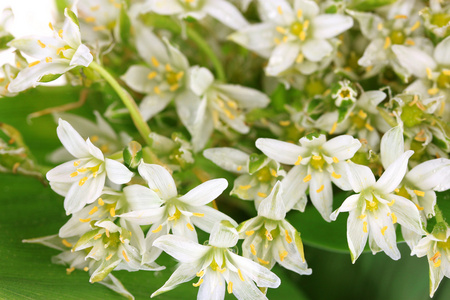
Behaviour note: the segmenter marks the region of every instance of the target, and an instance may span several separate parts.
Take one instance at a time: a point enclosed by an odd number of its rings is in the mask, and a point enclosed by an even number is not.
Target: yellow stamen
[[[100,206],[103,206],[104,204],[104,202],[102,198],[98,198],[98,202]]]
[[[305,30],[307,30],[309,26],[310,21],[309,20],[305,20],[303,24],[304,31]]]
[[[418,210],[420,211],[424,210],[424,207],[419,206],[421,205],[415,204]]]
[[[103,234],[99,234],[95,236],[94,239],[95,240],[97,240],[102,237]]]
[[[108,257],[107,256],[105,260],[107,261],[111,259],[113,255],[114,254],[110,254]]]
[[[88,214],[91,215],[98,211],[98,207],[96,206],[94,206],[89,212]]]
[[[253,230],[249,231],[247,231],[244,233],[248,236],[250,236],[254,234],[256,232]]]
[[[218,267],[218,271],[223,274],[226,270],[226,268],[221,269],[219,268]]]
[[[278,6],[277,9],[278,12],[281,16],[283,13],[281,6]]]
[[[47,46],[39,40],[37,40],[37,43],[41,46],[39,47],[44,48]]]
[[[358,218],[362,219],[361,220],[365,218],[367,216],[365,214],[361,214]]]
[[[285,229],[285,238],[288,244],[289,242],[289,244],[292,243],[292,239],[289,234],[287,229],[286,231]]]
[[[85,272],[89,271],[89,268],[88,267],[84,267],[83,269]]]
[[[62,47],[60,49],[59,47],[56,51],[56,53],[58,56],[61,52],[65,50],[65,49],[66,48]]]
[[[391,206],[395,203],[395,199],[392,199],[391,202],[390,202],[386,205]]]
[[[276,29],[279,33],[284,34],[286,32],[285,28],[281,27],[282,26],[277,26]]]
[[[156,67],[158,67],[160,63],[159,62],[156,58],[157,57],[152,56],[151,59],[152,64]]]
[[[439,91],[439,89],[437,88],[432,88],[427,90],[428,94],[432,96],[437,94]]]
[[[247,190],[251,188],[251,185],[244,185],[246,186],[241,185],[240,184],[239,189],[243,190]]]
[[[100,5],[95,5],[97,6],[91,6],[90,9],[92,11],[97,11],[100,7]]]
[[[414,192],[417,196],[424,197],[425,196],[425,192],[418,190],[414,190]]]
[[[436,268],[440,266],[441,264],[441,260],[438,260],[437,262],[432,265]]]
[[[419,28],[421,23],[419,22],[421,21],[418,21],[410,28],[411,32],[412,32],[418,29]]]
[[[322,159],[322,157],[321,156],[313,155],[312,158],[313,160],[317,160],[318,161]]]
[[[414,46],[415,44],[415,42],[413,40],[409,39],[408,39],[404,42],[408,45]]]
[[[338,163],[339,161],[340,160],[336,157],[334,157],[332,158],[334,163]]]
[[[36,61],[31,63],[28,65],[28,67],[32,67],[40,63],[40,61]]]
[[[378,23],[377,28],[380,32],[383,28],[383,23]]]
[[[395,213],[392,212],[391,215],[392,219],[392,223],[394,224],[397,223],[397,218],[395,214]]]
[[[76,177],[78,174],[78,172],[74,172],[70,174],[70,177]]]
[[[359,110],[358,114],[361,118],[365,119],[367,116],[367,115],[364,111],[360,110]]]
[[[240,165],[237,167],[237,171],[241,171],[243,167]]]
[[[62,239],[62,241],[61,241],[63,245],[69,248],[72,247],[72,244],[67,241],[66,239]]]
[[[301,18],[303,13],[301,9],[298,9],[297,12],[297,18]]]
[[[238,273],[239,277],[241,280],[241,281],[245,281],[245,280],[243,276],[240,269],[238,269]]]
[[[258,254],[257,253],[254,245],[252,244],[250,245],[251,253],[254,255]]]
[[[436,263],[436,260],[440,258],[441,256],[441,254],[438,250],[429,260],[433,262],[434,263]]]
[[[50,57],[46,57],[45,59],[46,63],[48,63],[52,62],[52,58]]]
[[[303,41],[306,39],[306,34],[303,30],[299,35],[300,40]]]
[[[176,79],[179,80],[184,76],[184,71],[181,71],[176,74]]]
[[[96,18],[91,16],[89,17],[84,18],[87,23],[92,23],[96,21]]]
[[[50,21],[48,25],[51,30],[54,30],[54,28],[51,22]]]
[[[130,261],[124,249],[122,252],[122,254],[124,258],[127,262],[131,262]]]
[[[365,126],[365,128],[369,130],[369,131],[373,131],[375,129],[368,123],[366,123]]]
[[[108,238],[110,237],[110,235],[109,230],[105,228],[105,233]],[[130,231],[130,233],[131,233],[131,232]]]
[[[303,178],[303,182],[309,182],[310,181],[312,177],[311,174],[309,174]]]
[[[78,168],[77,171],[81,173],[84,172],[86,172],[88,169],[84,167],[82,168]]]
[[[153,71],[149,73],[147,77],[148,79],[152,79],[156,77],[157,76],[157,72]]]
[[[274,40],[275,44],[279,45],[281,43],[280,39],[276,38],[274,38]]]
[[[433,76],[432,75],[432,70],[428,67],[427,66],[426,71],[428,79],[430,79],[431,80]]]
[[[171,68],[170,64],[167,63],[165,66],[165,70],[168,72],[172,71],[172,66]]]
[[[279,121],[279,124],[284,127],[289,126],[291,122],[288,120],[284,121]]]
[[[266,193],[258,192],[257,195],[264,198],[268,196],[267,195]]]
[[[288,36],[284,36],[282,39],[282,40],[285,44],[288,40]]]
[[[79,186],[85,185],[83,184],[87,181],[88,177],[82,177],[84,178],[80,179],[79,184]]]
[[[162,227],[162,225],[159,225],[156,229],[152,230],[153,233],[157,233],[157,232],[161,231]]]
[[[385,42],[383,48],[385,49],[389,48],[390,44],[391,46],[391,41],[390,37],[386,37]]]
[[[186,226],[190,231],[194,231],[194,227],[189,223],[187,223]]]
[[[337,174],[333,171],[331,175],[333,175],[331,176],[337,179],[341,178],[343,176],[339,174]]]
[[[75,269],[75,267],[70,267],[72,268],[67,268],[66,271],[67,275],[70,275]]]
[[[267,240],[272,241],[273,239],[272,235],[271,234],[268,230],[266,230],[265,235],[267,239]]]
[[[203,213],[193,213],[193,216],[200,217],[204,217],[205,214]]]
[[[381,230],[382,235],[385,235],[385,232],[388,228],[388,226],[384,226]]]
[[[160,95],[161,93],[161,91],[159,87],[157,86],[155,86],[154,89],[155,94]]]
[[[85,219],[81,219],[80,217],[79,221],[83,223],[86,223],[90,221],[92,219],[89,218]]]
[[[111,207],[109,212],[110,212],[111,217],[114,217],[115,215],[115,208],[113,207]]]
[[[450,70],[442,70],[442,73],[446,76],[450,76]]]
[[[315,191],[318,193],[320,193],[322,190],[323,192],[324,186],[325,185],[321,185],[321,187]]]
[[[61,28],[58,32],[59,37],[62,38],[63,36],[63,31]]]
[[[172,91],[177,91],[175,90],[179,89],[179,84],[174,84],[170,86],[169,90]]]
[[[106,30],[108,29],[104,26],[94,26],[93,29],[95,31],[99,31]]]
[[[286,251],[282,251],[284,252],[279,253],[280,261],[283,261],[288,254],[288,252]]]
[[[295,61],[300,64],[301,63],[304,61],[304,56],[301,52],[297,57]]]
[[[233,283],[230,281],[229,280],[227,287],[227,291],[230,295],[233,291]]]
[[[407,19],[407,16],[405,15],[397,14],[399,15],[396,15],[395,14],[394,19]]]
[[[269,261],[266,261],[260,258],[257,258],[257,260],[258,260],[260,264],[264,264],[265,265],[269,264]]]
[[[295,161],[294,165],[299,165],[301,162],[303,158],[301,158],[303,157],[299,155],[296,162]]]
[[[203,271],[202,269],[201,271],[196,273],[197,278],[198,277],[202,277],[205,273],[204,269]]]
[[[367,226],[367,222],[365,220],[363,223],[363,232],[366,233],[368,232]]]

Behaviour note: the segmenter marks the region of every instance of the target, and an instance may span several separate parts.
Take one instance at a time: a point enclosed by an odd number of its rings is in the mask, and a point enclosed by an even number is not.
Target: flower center
[[[377,210],[378,208],[379,201],[378,200],[374,195],[372,201],[370,201],[366,200],[366,210],[368,210],[372,212]]]
[[[432,15],[431,20],[430,19],[431,24],[441,27],[446,26],[450,20],[450,15],[445,13],[439,13]]]
[[[310,165],[314,168],[318,170],[322,170],[325,163],[325,161],[322,155],[313,155],[311,158]]]
[[[402,108],[401,120],[403,121],[405,126],[408,127],[413,127],[418,125],[422,123],[423,121],[423,116],[424,114],[422,110],[416,105],[412,105],[412,106],[408,105],[404,105]]]
[[[270,170],[268,166],[265,167],[261,169],[255,174],[257,178],[260,182],[267,182],[271,181],[273,176],[272,175]]]
[[[307,30],[309,26],[309,20],[304,20],[303,22],[297,21],[291,24],[289,28],[290,33],[295,36],[299,38],[302,41],[306,40]]]
[[[411,197],[407,191],[405,187],[406,186],[402,186],[398,191],[396,189],[396,194],[405,198],[411,200]]]
[[[442,89],[450,87],[450,72],[447,70],[445,70],[440,73],[436,81],[438,87]]]
[[[395,30],[391,32],[390,37],[392,44],[404,44],[406,37],[405,33],[401,30]]]
[[[442,242],[437,242],[437,246],[441,248],[446,250],[449,249],[450,249],[450,238],[448,239],[446,240],[448,241]]]
[[[104,235],[102,240],[106,247],[104,248],[117,248],[121,242],[120,238],[120,234],[119,232],[115,232],[113,233],[109,233],[107,236],[106,234]]]

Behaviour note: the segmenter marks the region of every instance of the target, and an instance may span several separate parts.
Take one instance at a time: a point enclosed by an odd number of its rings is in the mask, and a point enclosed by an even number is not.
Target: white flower
[[[213,299],[217,300],[224,299],[225,293],[225,281],[227,284],[227,290],[229,294],[233,293],[239,300],[263,299],[267,299],[263,293],[255,286],[264,287],[277,288],[280,283],[280,279],[273,273],[266,268],[246,258],[239,256],[228,249],[234,247],[238,240],[238,234],[235,228],[227,221],[224,221],[216,223],[211,232],[209,242],[207,246],[195,243],[184,237],[168,235],[161,237],[154,242],[154,246],[160,248],[181,262],[179,266],[164,285],[151,296],[152,297],[175,288],[178,284],[192,280],[196,275],[200,280],[192,285],[199,288],[197,299],[202,300],[206,300]]]
[[[270,76],[276,76],[285,71],[294,65],[301,73],[310,74],[318,68],[318,63],[332,53],[334,49],[331,39],[353,26],[353,21],[351,17],[338,14],[319,14],[319,7],[314,1],[306,0],[295,0],[292,7],[287,0],[274,0],[270,1],[260,0],[258,3],[260,16],[264,23],[256,24],[241,28],[228,38],[270,60],[266,68],[266,74]]]
[[[15,66],[9,64],[5,64],[1,66],[0,73],[0,97],[12,97],[17,95],[17,92],[10,92],[8,88],[10,84],[16,77],[19,72],[27,66],[27,62],[23,56],[17,50],[15,57]]]
[[[234,30],[248,26],[247,22],[238,9],[226,0],[151,0],[151,10],[158,14],[165,15],[176,15],[181,19],[188,17],[191,17],[198,20],[202,19],[207,15],[211,16]]]
[[[11,92],[19,92],[44,82],[48,82],[54,80],[73,68],[80,66],[88,67],[92,61],[93,57],[88,47],[81,43],[80,31],[76,12],[66,9],[65,14],[66,18],[63,27],[59,30],[55,29],[51,23],[49,23],[50,28],[53,32],[53,37],[40,37],[32,36],[15,39],[9,43],[9,45],[32,57],[36,58],[37,60],[29,64],[27,68],[23,69],[11,83],[7,89]]]
[[[420,257],[427,255],[427,260],[429,265],[430,285],[430,297],[433,297],[435,292],[444,276],[450,279],[450,229],[446,228],[444,239],[440,239],[436,237],[432,234],[428,234],[426,237],[422,238],[415,248],[413,250],[411,254]]]
[[[375,182],[375,178],[370,168],[350,162],[346,164],[347,173],[348,179],[353,189],[357,194],[349,197],[344,201],[340,208],[333,212],[330,219],[335,220],[340,212],[350,212],[347,224],[347,238],[353,264],[363,251],[368,238],[370,247],[374,254],[382,250],[394,260],[400,259],[400,253],[397,247],[396,240],[395,225],[397,222],[403,226],[420,234],[424,234],[418,209],[411,201],[400,196],[393,194],[393,192],[402,181],[407,169],[408,158],[413,154],[413,151],[407,151],[390,164],[378,181]],[[398,145],[391,145],[392,148]]]
[[[424,27],[428,30],[434,35],[439,38],[443,38],[448,36],[448,30],[450,26],[449,18],[450,12],[450,7],[447,2],[445,2],[438,0],[429,0],[429,6],[424,8],[420,12],[421,17],[424,19]]]
[[[349,105],[346,103],[352,104],[356,101],[357,91],[352,87],[352,83],[347,80],[343,80],[345,81],[339,81],[335,91],[332,92],[332,97],[335,101],[335,105],[340,108],[342,104],[343,106],[343,102],[344,100],[344,105]]]
[[[124,193],[128,200],[132,202],[142,202],[142,203],[159,201],[163,206],[155,208],[147,208],[145,207],[134,209],[130,212],[120,215],[121,218],[139,225],[152,225],[147,234],[146,239],[147,252],[143,261],[152,261],[161,254],[161,250],[151,247],[156,238],[171,232],[175,235],[185,237],[197,242],[197,235],[194,225],[206,232],[210,232],[215,222],[219,220],[227,220],[237,226],[236,222],[226,215],[206,205],[219,196],[228,185],[226,179],[215,179],[207,181],[193,189],[183,196],[178,195],[175,182],[169,172],[164,168],[158,165],[141,163],[138,169],[141,176],[147,181],[149,188],[138,185],[132,185],[125,188]]]
[[[202,99],[191,97],[177,103],[177,112],[183,123],[192,135],[192,143],[195,151],[201,150],[207,142],[214,129],[214,128],[224,130],[222,123],[242,134],[249,133],[249,128],[245,123],[245,113],[254,108],[259,108],[266,107],[270,101],[266,94],[256,90],[238,85],[225,84],[221,84],[215,81],[213,75],[208,69],[201,67],[192,67],[190,71],[190,86],[192,91]]]
[[[114,183],[119,184],[123,184],[129,182],[134,174],[126,168],[123,164],[111,159],[105,158],[101,150],[93,145],[89,138],[85,141],[73,128],[70,124],[60,118],[57,130],[58,136],[61,142],[70,154],[77,158],[54,168],[47,173],[47,177],[53,190],[59,194],[65,196],[64,205],[67,214],[72,214],[82,209],[85,204],[93,203],[101,194],[105,183],[106,177]]]
[[[23,240],[24,243],[37,243],[63,252],[52,257],[52,263],[61,265],[68,266],[66,270],[67,274],[71,274],[76,269],[82,270],[91,274],[101,264],[93,259],[86,259],[86,255],[82,251],[78,252],[74,252],[70,250],[77,240],[77,237],[67,238],[68,239],[62,238],[57,235],[52,235],[52,236]],[[110,273],[103,279],[104,280],[97,282],[109,288],[119,294],[129,299],[134,300],[134,296],[125,288],[119,280]]]
[[[228,171],[240,174],[235,180],[233,188],[230,194],[235,195],[241,199],[246,200],[254,200],[256,209],[262,200],[267,197],[278,179],[286,175],[284,171],[280,169],[280,165],[275,161],[255,154],[249,155],[242,151],[232,148],[225,147],[221,148],[212,148],[204,150],[203,155],[210,160],[224,169]]]
[[[145,61],[146,65],[132,65],[122,77],[122,78],[129,87],[138,92],[146,95],[142,101],[139,108],[144,119],[148,120],[165,108],[171,100],[175,100],[176,105],[188,98],[195,97],[189,89],[188,82],[189,82],[188,75],[189,64],[185,56],[177,49],[169,43],[165,38],[163,43],[151,30],[140,23],[136,22],[135,27],[137,32],[136,37],[136,42],[137,50],[142,59]]]
[[[303,275],[308,275],[312,273],[311,269],[308,269],[303,250],[303,245],[299,233],[289,222],[285,220],[286,210],[282,196],[282,189],[281,182],[278,181],[269,196],[262,201],[258,208],[258,216],[242,223],[238,228],[241,238],[245,239],[242,246],[243,252],[243,256],[249,258],[271,270],[276,261],[285,268]]]
[[[110,155],[122,150],[132,139],[128,134],[122,131],[118,135],[114,130],[105,120],[99,112],[95,111],[94,112],[96,119],[95,123],[86,118],[74,114],[64,113],[54,113],[53,115],[56,123],[60,118],[70,123],[81,136],[86,138],[89,137],[90,141],[102,151],[104,155]],[[50,161],[55,163],[69,160],[71,156],[65,148],[61,147],[49,154],[48,158]]]
[[[194,159],[192,153],[192,145],[177,133],[172,134],[171,138],[166,137],[158,134],[154,132],[150,133],[150,137],[153,141],[152,145],[152,149],[158,157],[164,161],[167,161],[167,164],[170,169],[175,171],[179,171],[183,168],[188,164],[194,163]]]
[[[272,139],[260,138],[256,141],[256,147],[269,157],[283,164],[294,165],[282,182],[284,187],[283,198],[285,202],[286,209],[289,210],[293,208],[304,211],[307,200],[305,192],[309,186],[309,194],[312,202],[325,220],[329,222],[332,210],[333,194],[331,182],[332,182],[342,189],[347,190],[351,189],[347,181],[343,161],[350,159],[362,145],[359,141],[348,135],[339,136],[327,141],[325,134],[318,137],[312,137],[311,139],[304,137],[300,139],[301,146]]]

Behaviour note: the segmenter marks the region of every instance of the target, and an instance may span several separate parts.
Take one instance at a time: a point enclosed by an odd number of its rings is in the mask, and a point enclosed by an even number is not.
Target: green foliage
[[[366,11],[372,10],[383,6],[395,3],[398,0],[354,0],[349,7],[350,8],[355,10]]]

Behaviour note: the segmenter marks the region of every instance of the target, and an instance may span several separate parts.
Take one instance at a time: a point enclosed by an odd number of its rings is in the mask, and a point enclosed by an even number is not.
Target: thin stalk
[[[149,136],[151,131],[147,123],[143,118],[134,99],[124,90],[111,74],[100,65],[93,61],[89,66],[91,68],[99,73],[101,77],[105,79],[115,91],[126,107],[130,113],[132,119],[135,125],[146,144],[150,146],[152,144],[152,140]]]

